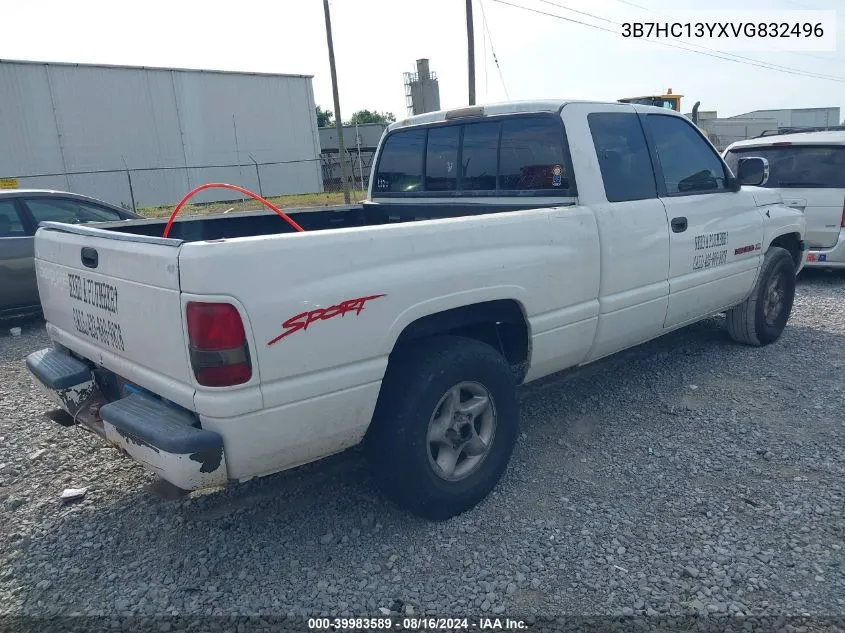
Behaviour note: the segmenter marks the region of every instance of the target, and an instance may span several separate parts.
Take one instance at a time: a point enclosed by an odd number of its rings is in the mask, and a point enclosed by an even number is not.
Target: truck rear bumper
[[[845,269],[845,229],[841,229],[837,243],[833,247],[826,249],[815,249],[811,248],[807,254],[805,267],[812,268],[824,268]]]
[[[90,367],[70,354],[56,349],[45,349],[29,355],[26,360],[28,369],[47,396],[85,428],[97,434],[139,463],[179,488],[193,490],[222,485],[228,480],[223,440],[219,434],[200,428],[197,418],[189,412],[142,393],[135,393],[109,403],[105,402],[98,388]]]

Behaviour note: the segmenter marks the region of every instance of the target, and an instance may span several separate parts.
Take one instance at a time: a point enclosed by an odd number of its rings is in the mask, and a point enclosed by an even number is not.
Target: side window
[[[82,222],[98,222],[117,221],[122,219],[118,213],[110,209],[82,202],[77,203],[78,211],[78,216]]]
[[[638,116],[633,113],[593,113],[588,115],[588,122],[598,159],[607,200],[613,202],[640,200],[657,197],[655,180],[649,152]]]
[[[845,146],[799,145],[784,145],[780,146],[740,147],[727,153],[725,159],[730,169],[736,174],[739,158],[755,156],[765,158],[769,161],[770,177],[763,186],[769,188],[836,188],[845,189]]]
[[[379,161],[375,184],[375,192],[416,192],[421,190],[422,184],[423,150],[425,145],[426,131],[422,129],[394,133],[386,139]]]
[[[668,195],[716,192],[724,191],[726,187],[724,166],[719,157],[688,121],[679,117],[660,115],[647,115],[647,123],[653,139],[662,171],[666,189]]]
[[[564,161],[563,136],[560,120],[554,117],[526,117],[509,119],[503,122],[500,151],[499,189],[504,190],[544,190],[559,191],[569,189],[569,179]]]
[[[468,191],[494,191],[496,187],[500,123],[475,123],[465,125],[463,135],[460,189]]]
[[[460,127],[456,125],[429,129],[426,153],[426,179],[425,190],[430,191],[454,191],[457,187],[458,161],[458,147],[460,139]]]
[[[7,237],[24,237],[26,232],[14,201],[10,200],[2,200],[0,203],[0,238]]]
[[[64,200],[44,199],[32,199],[25,202],[26,205],[34,219],[36,224],[46,221],[51,221],[76,224],[80,222],[77,216],[77,205],[73,202]]]

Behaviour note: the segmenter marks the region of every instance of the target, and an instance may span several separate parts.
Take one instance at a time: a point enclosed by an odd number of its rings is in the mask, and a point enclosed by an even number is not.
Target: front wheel
[[[755,286],[747,300],[727,312],[727,323],[729,335],[737,342],[757,346],[767,345],[777,340],[781,335],[790,316],[795,294],[795,267],[790,253],[781,247],[771,247],[766,254]]]
[[[444,520],[471,508],[487,496],[505,470],[517,438],[519,414],[515,383],[510,366],[494,348],[476,340],[452,336],[439,336],[398,349],[391,358],[382,386],[374,418],[365,443],[372,470],[380,486],[391,500],[419,516],[433,520]]]

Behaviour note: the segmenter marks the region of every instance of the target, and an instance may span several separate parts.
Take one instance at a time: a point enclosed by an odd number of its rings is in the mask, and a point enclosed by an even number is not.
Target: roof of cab
[[[572,103],[585,103],[599,105],[611,105],[631,107],[639,111],[646,110],[653,110],[671,114],[679,114],[665,109],[648,106],[637,106],[616,101],[568,100],[535,100],[513,101],[478,105],[426,113],[412,116],[400,121],[393,123],[387,128],[387,132],[400,128],[444,121],[450,119],[512,114],[558,112],[566,105]]]
[[[727,150],[751,147],[767,147],[776,144],[783,144],[787,143],[797,145],[836,145],[841,144],[845,145],[845,131],[841,130],[830,130],[826,131],[802,132],[778,135],[767,136],[737,141],[728,146]]]

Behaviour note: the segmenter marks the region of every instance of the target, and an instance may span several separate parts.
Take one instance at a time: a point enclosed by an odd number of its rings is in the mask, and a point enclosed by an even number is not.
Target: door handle
[[[672,231],[676,233],[680,233],[686,231],[688,227],[688,222],[686,217],[676,217],[671,220],[671,225]]]
[[[89,268],[97,268],[98,264],[98,254],[95,248],[88,247],[83,247],[81,250],[81,261],[83,265]]]

